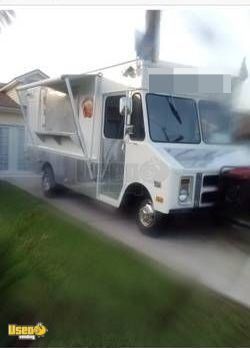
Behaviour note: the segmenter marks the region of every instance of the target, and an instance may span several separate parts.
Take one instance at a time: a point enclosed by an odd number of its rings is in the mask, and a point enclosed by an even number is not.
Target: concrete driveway
[[[102,233],[144,254],[172,270],[181,272],[214,290],[238,301],[250,307],[250,246],[246,240],[241,238],[243,232],[238,229],[230,227],[219,228],[212,224],[209,218],[199,218],[195,219],[182,218],[174,219],[166,228],[166,232],[162,237],[155,239],[142,235],[138,230],[133,220],[127,216],[108,206],[91,200],[83,196],[69,192],[60,194],[57,198],[45,200],[62,211],[78,219],[88,223]],[[44,199],[40,187],[40,177],[24,176],[17,178],[11,178],[7,180],[36,196]]]

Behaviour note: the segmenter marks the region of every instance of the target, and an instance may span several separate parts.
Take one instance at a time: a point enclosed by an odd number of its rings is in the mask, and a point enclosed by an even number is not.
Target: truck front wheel
[[[136,221],[139,228],[144,234],[149,235],[155,237],[159,235],[160,233],[159,224],[160,218],[160,214],[156,211],[155,211],[152,200],[148,198],[140,202],[138,205],[136,213]]]
[[[49,166],[45,166],[44,170],[43,168],[42,183],[42,188],[43,192],[46,197],[52,197],[55,192],[56,188],[56,184],[54,176],[53,169]]]

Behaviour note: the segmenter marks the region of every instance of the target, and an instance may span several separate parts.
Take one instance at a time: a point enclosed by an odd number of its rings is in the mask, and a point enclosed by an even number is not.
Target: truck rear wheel
[[[142,200],[138,205],[136,213],[136,221],[139,228],[144,234],[154,237],[159,236],[160,232],[159,226],[160,218],[160,214],[156,211],[155,211],[152,200],[149,198],[145,198],[147,199]]]
[[[43,192],[46,197],[51,197],[54,195],[56,188],[56,184],[54,175],[53,170],[50,166],[45,166],[44,170],[43,168],[42,183],[42,188]]]

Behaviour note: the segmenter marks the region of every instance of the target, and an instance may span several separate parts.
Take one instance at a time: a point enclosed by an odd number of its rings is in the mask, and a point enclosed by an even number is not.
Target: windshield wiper
[[[170,142],[170,140],[166,130],[166,127],[161,127],[162,131],[164,134],[167,141],[168,142]]]
[[[167,142],[171,142],[170,141],[169,137],[167,133],[166,127],[164,127],[159,123],[155,120],[152,121],[160,128],[164,135]]]
[[[180,124],[182,124],[182,121],[177,109],[176,108],[173,102],[173,97],[169,97],[168,99],[167,97],[169,105],[172,112],[175,117]]]
[[[183,140],[185,138],[181,135],[180,135],[175,139],[171,141],[174,142],[179,142]]]

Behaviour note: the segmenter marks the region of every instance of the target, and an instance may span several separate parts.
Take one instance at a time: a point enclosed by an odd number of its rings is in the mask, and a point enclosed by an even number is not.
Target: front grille
[[[218,198],[218,191],[212,191],[210,192],[203,192],[201,196],[201,203],[204,204],[211,204],[216,202]]]
[[[212,174],[203,174],[202,178],[202,182],[200,194],[200,200],[199,204],[202,206],[208,206],[212,205],[216,203],[218,199],[219,174],[214,174],[210,173]]]
[[[195,190],[194,201],[194,207],[198,207],[199,205],[200,199],[200,195],[202,183],[202,173],[197,173],[196,176]]]
[[[219,183],[219,175],[205,175],[203,178],[203,187],[217,186],[215,187],[217,187]]]

